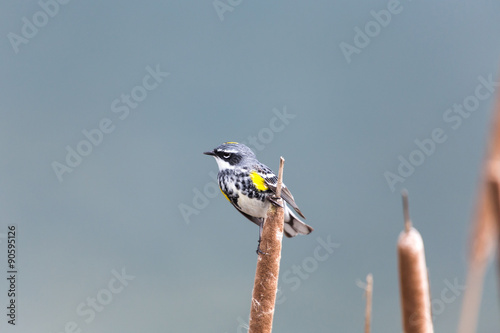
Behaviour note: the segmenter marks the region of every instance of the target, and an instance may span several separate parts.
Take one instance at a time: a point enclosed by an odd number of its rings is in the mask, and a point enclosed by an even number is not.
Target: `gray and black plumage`
[[[219,167],[218,180],[219,186],[222,192],[235,208],[248,219],[259,226],[259,244],[263,225],[271,200],[275,193],[278,178],[269,167],[259,162],[250,148],[243,144],[232,142],[227,142],[210,151],[203,153],[214,157]],[[288,204],[293,208],[298,215],[305,218],[295,202],[294,198],[285,184],[282,184],[282,188],[281,197],[286,201],[284,208],[284,233],[286,237],[293,237],[299,234],[306,235],[313,231],[313,228],[301,221],[287,205]]]

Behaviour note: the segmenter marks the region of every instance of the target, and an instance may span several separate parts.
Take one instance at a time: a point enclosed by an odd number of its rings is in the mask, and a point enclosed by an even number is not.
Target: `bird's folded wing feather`
[[[305,217],[300,210],[295,201],[293,196],[286,186],[282,183],[281,196],[287,203],[291,205],[294,209],[301,217],[305,219]],[[265,179],[267,187],[274,193],[276,193],[277,186],[277,178],[275,182],[274,183],[272,179],[267,178]]]
[[[254,169],[259,172],[259,173],[264,179],[265,183],[269,189],[274,193],[276,193],[277,185],[278,178],[277,177],[270,168],[262,164],[258,165],[254,165]],[[285,185],[286,184],[282,184],[282,189],[281,196],[287,203],[291,205],[294,209],[301,217],[305,219],[305,217],[300,210],[295,202],[294,197]]]

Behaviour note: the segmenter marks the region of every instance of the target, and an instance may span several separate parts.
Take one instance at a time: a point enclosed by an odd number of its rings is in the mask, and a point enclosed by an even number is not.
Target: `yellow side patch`
[[[250,173],[250,177],[254,185],[257,189],[257,190],[262,191],[268,190],[268,187],[265,182],[264,178],[259,175],[256,171],[251,171]]]
[[[220,189],[221,192],[227,200],[230,201],[230,200],[227,195],[223,192],[221,188]]]
[[[226,142],[223,144],[238,144],[238,142]]]

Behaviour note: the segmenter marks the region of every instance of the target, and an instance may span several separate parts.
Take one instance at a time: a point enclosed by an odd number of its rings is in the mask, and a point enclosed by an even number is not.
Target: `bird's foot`
[[[275,196],[276,195],[272,195],[268,197],[268,199],[270,202],[276,206],[283,208],[284,208],[283,204],[282,204],[277,200],[281,199]]]
[[[261,240],[258,241],[258,246],[256,251],[257,255],[261,254],[266,255],[268,254],[260,250],[260,246]]]

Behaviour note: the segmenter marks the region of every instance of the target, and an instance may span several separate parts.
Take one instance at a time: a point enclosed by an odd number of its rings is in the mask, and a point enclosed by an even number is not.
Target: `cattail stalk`
[[[482,294],[484,276],[488,262],[494,251],[498,231],[497,220],[497,213],[494,207],[499,205],[495,202],[498,192],[498,188],[494,181],[490,177],[489,168],[486,169],[483,182],[481,186],[471,233],[469,259],[465,290],[463,300],[461,314],[458,329],[458,333],[475,333],[476,331],[478,317]]]
[[[260,248],[265,254],[258,255],[257,265],[254,284],[250,314],[249,329],[249,333],[272,333],[272,326],[278,282],[281,253],[281,244],[283,235],[284,221],[284,208],[272,204],[269,209],[265,220],[261,239]],[[278,182],[276,192],[277,202],[283,206],[283,201],[280,197],[281,193],[282,179],[284,160],[281,156],[278,178]]]
[[[403,327],[405,333],[433,333],[430,296],[428,277],[424,249],[424,244],[420,233],[413,227],[409,217],[407,192],[403,192],[403,200],[405,220],[405,230],[400,234],[397,245],[398,251],[399,272]]]
[[[472,223],[468,269],[466,281],[466,285],[459,325],[458,330],[459,333],[474,333],[476,330],[478,317],[482,294],[484,276],[488,262],[494,253],[495,247],[499,245],[500,229],[500,201],[499,203],[500,174],[500,96],[498,97],[496,111],[494,113],[488,149],[483,168],[474,217]],[[498,274],[500,279],[500,252],[498,258],[499,271]]]

